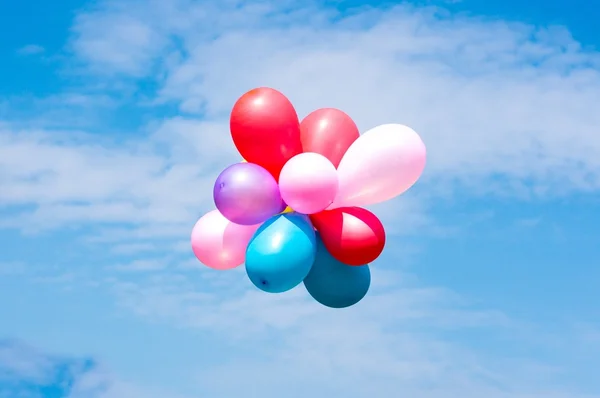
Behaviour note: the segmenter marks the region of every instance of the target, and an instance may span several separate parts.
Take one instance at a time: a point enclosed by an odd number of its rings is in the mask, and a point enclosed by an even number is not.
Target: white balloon
[[[341,207],[352,206],[364,206],[379,203],[393,198],[405,192],[418,180],[424,169],[426,161],[426,147],[418,134],[409,127],[399,124],[385,124],[376,127],[364,133],[353,143],[344,155],[338,167],[339,188],[336,198],[328,210]]]

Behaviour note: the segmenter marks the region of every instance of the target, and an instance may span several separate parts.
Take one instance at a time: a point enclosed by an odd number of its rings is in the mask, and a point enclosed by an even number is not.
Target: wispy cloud
[[[243,90],[259,85],[275,86],[288,93],[302,114],[317,106],[337,106],[349,112],[363,129],[386,120],[407,122],[423,134],[430,150],[429,176],[449,178],[493,188],[499,184],[480,184],[482,178],[498,175],[507,179],[502,186],[514,192],[535,185],[540,193],[557,193],[560,187],[586,189],[598,187],[596,153],[598,149],[595,87],[599,85],[598,54],[584,51],[565,30],[537,28],[517,23],[487,22],[465,17],[447,17],[433,9],[398,7],[387,11],[372,10],[345,17],[309,4],[290,11],[284,3],[279,6],[269,3],[256,7],[242,2],[238,7],[190,2],[174,2],[167,6],[141,9],[134,5],[127,8],[127,19],[121,19],[123,6],[112,4],[99,14],[86,14],[86,21],[110,19],[125,29],[130,25],[143,23],[165,39],[152,46],[143,46],[143,55],[128,51],[128,44],[104,34],[106,52],[95,52],[92,58],[83,49],[77,54],[91,64],[109,64],[115,53],[127,58],[127,62],[142,68],[150,59],[160,64],[159,99],[176,102],[184,112],[207,114],[217,118],[225,116],[234,100]],[[83,36],[101,34],[93,24],[78,25]],[[127,72],[118,63],[113,65],[113,71]],[[85,48],[85,40],[76,37],[75,42]],[[214,33],[207,38],[207,23]],[[307,15],[311,15],[311,26],[306,25]],[[242,64],[244,73],[236,72]]]
[[[16,262],[0,262],[0,275],[11,275],[20,274],[25,271],[26,267],[22,263]]]
[[[140,260],[134,260],[133,262],[126,264],[121,264],[110,267],[110,269],[117,271],[124,272],[139,272],[154,271],[161,270],[165,268],[169,265],[169,259],[142,259]]]
[[[67,396],[75,380],[95,366],[94,362],[88,359],[77,359],[61,358],[57,356],[46,355],[33,348],[16,341],[0,341],[0,396],[5,397],[42,397],[46,393],[50,393]]]
[[[104,369],[95,361],[90,358],[79,358],[51,355],[17,341],[7,340],[0,340],[0,397],[13,398],[46,398],[50,397],[75,398],[184,398],[172,393],[144,387],[120,380]]]
[[[538,361],[509,350],[502,355],[479,353],[471,348],[469,343],[451,338],[454,333],[466,333],[474,339],[484,339],[487,343],[525,340],[540,345],[544,334],[528,332],[529,326],[498,311],[479,309],[475,304],[445,289],[421,287],[397,272],[374,267],[374,286],[365,301],[348,311],[332,311],[312,302],[301,287],[283,295],[268,295],[249,288],[240,270],[224,273],[203,270],[191,278],[180,272],[152,274],[140,279],[124,281],[113,279],[109,281],[123,309],[149,321],[170,324],[215,334],[238,354],[218,359],[221,364],[195,369],[198,385],[211,396],[254,396],[277,397],[285,388],[289,397],[344,395],[357,398],[372,394],[385,397],[398,390],[419,398],[444,398],[457,396],[505,398],[512,397],[582,397],[560,383],[567,370],[561,364]],[[567,346],[554,344],[547,349],[564,350]],[[232,376],[239,382],[228,383]],[[272,387],[264,391],[264,383]]]
[[[34,44],[30,44],[25,46],[18,49],[17,52],[20,55],[26,56],[33,55],[41,54],[45,52],[45,48],[39,45]]]
[[[213,4],[227,19],[216,18],[210,26],[214,34],[206,37],[207,22],[215,18],[198,3],[176,3],[139,8],[134,4],[118,2],[81,16],[74,27],[73,46],[76,55],[92,68],[135,79],[153,63],[159,64],[161,72],[155,75],[156,99],[176,104],[191,117],[178,117],[149,124],[144,130],[151,135],[129,140],[127,147],[117,147],[96,136],[87,136],[83,143],[72,132],[34,131],[9,126],[2,129],[3,150],[13,155],[2,157],[3,167],[19,175],[8,175],[3,192],[3,203],[27,203],[39,206],[26,216],[49,225],[78,221],[141,222],[162,217],[179,222],[202,210],[203,195],[220,166],[237,160],[227,132],[226,115],[236,97],[252,86],[271,85],[282,89],[297,105],[301,115],[318,106],[337,106],[349,112],[364,129],[384,121],[408,123],[423,135],[430,154],[424,182],[415,190],[435,192],[431,188],[455,190],[458,182],[472,194],[492,192],[508,195],[555,195],[574,190],[588,190],[598,187],[598,128],[597,97],[600,75],[595,67],[599,55],[582,50],[564,31],[546,30],[524,25],[445,17],[433,10],[399,7],[384,12],[376,10],[332,19],[331,10],[323,11],[308,4],[287,15],[274,4],[264,8],[243,4],[236,10]],[[303,18],[310,13],[317,25],[306,29]],[[102,27],[107,24],[129,34],[110,34]],[[37,159],[26,166],[16,163],[27,158]],[[245,18],[230,25],[239,11]],[[180,47],[173,47],[172,37],[177,37]],[[107,150],[96,145],[110,145]]]

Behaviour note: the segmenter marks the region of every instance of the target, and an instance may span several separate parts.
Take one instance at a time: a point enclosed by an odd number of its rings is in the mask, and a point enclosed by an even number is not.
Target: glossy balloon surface
[[[290,101],[280,92],[274,89],[266,87],[262,87],[251,90],[240,97],[234,105],[230,118],[230,129],[234,144],[244,159],[251,163],[258,164],[270,172],[277,180],[281,169],[290,158],[302,152],[300,137],[300,126],[297,113]]]
[[[246,271],[251,282],[261,290],[271,293],[279,293],[287,291],[300,284],[308,274],[314,261],[316,250],[316,243],[315,232],[311,223],[307,216],[296,213],[288,213],[275,216],[268,220],[258,229],[248,245],[246,253]]]
[[[262,223],[270,217],[281,212],[285,207],[280,194],[278,184],[270,173],[258,165],[250,163],[238,163],[227,168],[218,176],[213,189],[213,196],[216,207],[225,217],[236,224],[251,225]]]
[[[397,124],[384,124],[376,127],[362,134],[350,147],[344,155],[338,167],[339,189],[333,204],[328,209],[351,206],[365,206],[386,201],[403,193],[411,187],[420,177],[424,169],[426,161],[426,148],[419,135],[409,127]]]
[[[213,269],[224,270],[234,268],[242,264],[245,259],[246,249],[250,240],[260,225],[247,226],[235,224],[226,219],[218,210],[213,210],[200,218],[193,228],[191,236],[191,242],[193,253],[201,263]]]
[[[333,257],[342,262],[349,265],[360,265],[370,263],[379,257],[385,247],[386,239],[385,229],[376,215],[365,209],[357,207],[346,207],[328,211],[324,211],[310,216],[314,226],[319,232],[324,244]]]
[[[304,280],[304,285],[309,293],[315,300],[323,305],[333,308],[345,308],[356,304],[364,298],[370,288],[371,278],[370,270],[368,265],[356,266],[349,266],[340,262],[331,256],[323,244],[323,242],[317,236],[317,251],[314,263],[309,274]]]
[[[340,110],[333,108],[322,108],[312,112],[302,120],[300,125],[302,148],[304,152],[313,152],[321,154],[330,160],[334,167],[338,166],[345,153],[354,141],[360,137],[358,128],[350,116]]]
[[[292,158],[286,163],[281,172],[279,182],[280,193],[284,201],[297,212],[305,214],[311,214],[319,212],[328,207],[333,201],[337,193],[338,187],[338,182],[337,171],[331,162],[325,156],[315,153],[302,153]]]

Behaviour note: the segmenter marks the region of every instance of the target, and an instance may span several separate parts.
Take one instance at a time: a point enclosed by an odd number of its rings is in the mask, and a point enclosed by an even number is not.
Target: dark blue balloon
[[[371,278],[370,270],[368,265],[356,266],[352,266],[344,264],[332,257],[325,247],[320,237],[317,234],[317,251],[314,263],[309,274],[304,281],[304,285],[311,296],[318,302],[328,307],[335,308],[343,308],[351,306],[357,303],[364,298],[368,291],[370,286]]]
[[[288,291],[301,283],[309,273],[315,258],[316,248],[316,239],[314,229],[308,217],[297,213],[288,213],[275,216],[266,221],[255,233],[248,246],[246,253],[246,271],[249,278],[254,285],[265,292],[278,293]]]

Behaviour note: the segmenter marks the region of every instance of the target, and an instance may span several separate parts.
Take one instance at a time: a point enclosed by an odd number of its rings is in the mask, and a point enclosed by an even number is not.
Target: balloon
[[[219,270],[223,270],[235,268],[244,262],[246,250],[248,244],[253,235],[260,225],[247,226],[235,224],[226,219],[218,210],[213,210],[200,218],[193,228],[191,236],[191,243],[193,252],[200,262],[211,268]]]
[[[255,286],[264,291],[271,293],[279,293],[287,291],[300,284],[308,274],[314,261],[316,249],[315,233],[308,217],[297,213],[290,213],[275,216],[264,223],[257,231],[248,245],[246,253],[246,269],[248,277]]]
[[[246,225],[252,225],[262,223],[270,217],[282,211],[282,201],[277,183],[270,173],[258,165],[250,163],[238,163],[227,168],[220,174],[215,183],[213,191],[213,195],[216,207],[227,219],[237,224]]]
[[[371,212],[365,209],[357,207],[346,207],[322,212],[310,216],[312,222],[319,233],[325,246],[334,258],[347,265],[357,266],[370,263],[380,256],[383,250],[386,242],[385,230],[380,220]]]
[[[281,172],[279,180],[279,186],[282,198],[289,206],[299,213],[308,214],[312,214],[323,210],[329,206],[333,201],[336,195],[338,187],[338,181],[337,172],[333,164],[325,156],[315,153],[303,153],[293,157],[286,163]]]
[[[328,307],[335,308],[344,308],[349,307],[357,303],[364,298],[370,288],[371,276],[369,266],[365,265],[353,267],[344,264],[332,257],[325,247],[321,240],[317,235],[317,251],[314,263],[308,275],[304,280],[304,285],[311,296],[318,302]]]
[[[345,206],[363,206],[383,202],[401,194],[410,188],[419,178],[424,170],[426,159],[426,149],[424,143],[416,132],[407,126],[396,124],[386,124],[375,127],[362,135],[349,147],[338,167],[339,187],[338,193],[334,202],[328,209],[332,209]]]
[[[291,207],[287,206],[283,211],[282,214],[285,214],[290,213],[294,211]]]
[[[281,204],[276,214],[281,214],[285,212],[285,211],[288,207],[287,203],[285,203],[282,199]]]
[[[242,157],[251,163],[257,164],[265,168],[277,179],[282,168],[289,159],[302,151],[300,139],[300,127],[297,114],[291,102],[280,92],[270,88],[263,87],[251,90],[238,99],[233,108],[230,118],[230,130],[235,145]]]
[[[328,158],[335,167],[337,167],[346,151],[356,139],[360,136],[358,128],[352,119],[345,113],[340,110],[333,108],[325,108],[314,111],[304,118],[300,124],[301,134],[301,140],[303,152],[316,152]]]

